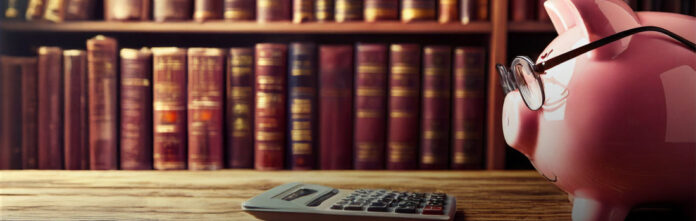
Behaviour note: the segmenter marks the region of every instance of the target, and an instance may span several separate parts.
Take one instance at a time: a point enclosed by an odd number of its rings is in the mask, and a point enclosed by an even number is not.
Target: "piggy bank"
[[[517,90],[508,93],[505,98],[502,113],[503,134],[508,144],[528,157],[538,172],[567,193],[573,204],[572,220],[623,220],[632,208],[648,204],[666,204],[683,206],[692,217],[696,192],[696,54],[669,36],[655,32],[641,32],[590,51],[547,70],[540,76],[545,94],[543,106],[534,111],[526,106]],[[549,0],[544,5],[558,34],[535,62],[540,63],[563,53],[624,30],[644,26],[657,26],[668,30],[692,42],[696,42],[696,18],[684,15],[656,12],[634,12],[622,0]]]

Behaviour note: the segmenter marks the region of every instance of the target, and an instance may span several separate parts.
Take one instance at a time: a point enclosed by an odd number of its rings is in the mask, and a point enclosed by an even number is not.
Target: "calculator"
[[[376,221],[387,220],[452,220],[456,211],[455,198],[444,193],[405,192],[380,189],[362,189],[352,190],[340,189],[319,185],[299,183],[288,183],[273,188],[257,196],[242,203],[242,210],[262,220],[327,220],[331,221],[348,220],[372,220]]]

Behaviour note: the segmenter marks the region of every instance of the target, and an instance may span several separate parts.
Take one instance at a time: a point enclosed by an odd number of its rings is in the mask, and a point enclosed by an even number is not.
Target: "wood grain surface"
[[[369,172],[361,171],[278,171],[223,170],[219,171],[6,171],[0,171],[0,219],[50,220],[61,219],[76,219],[123,220],[146,219],[164,220],[179,219],[212,220],[254,220],[239,208],[242,202],[277,185],[289,182],[306,182],[347,189],[366,188],[380,188],[407,191],[442,191],[457,197],[457,209],[456,220],[569,220],[571,208],[567,195],[533,171],[469,171],[465,172],[407,171],[400,172],[384,171]]]

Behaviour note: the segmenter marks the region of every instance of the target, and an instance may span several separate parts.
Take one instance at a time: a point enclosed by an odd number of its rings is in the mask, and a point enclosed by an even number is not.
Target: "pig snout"
[[[502,119],[504,137],[508,145],[519,151],[531,159],[536,145],[539,121],[538,120],[538,111],[533,111],[528,108],[522,99],[518,91],[511,91],[505,98],[503,106]]]

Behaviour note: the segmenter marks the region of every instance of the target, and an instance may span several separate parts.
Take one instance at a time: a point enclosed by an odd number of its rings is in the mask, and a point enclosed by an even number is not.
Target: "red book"
[[[438,170],[443,169],[447,169],[448,165],[449,147],[450,117],[450,95],[452,51],[450,47],[446,46],[424,46],[423,69],[423,78],[422,99],[421,108],[422,112],[421,123],[421,136],[420,169]]]
[[[352,165],[352,126],[353,122],[352,117],[353,106],[352,99],[353,77],[353,47],[350,45],[321,46],[319,50],[319,91],[320,95],[319,100],[319,133],[320,165],[321,169],[351,169]]]
[[[121,94],[121,111],[120,138],[121,144],[120,155],[121,169],[128,170],[145,170],[152,169],[152,78],[152,54],[148,48],[141,49],[121,49],[120,53],[121,61],[121,82],[120,86]]]
[[[476,16],[475,0],[462,0],[459,2],[460,10],[459,17],[461,23],[466,24],[477,19]]]
[[[227,150],[228,167],[233,168],[252,168],[254,148],[253,139],[253,122],[254,92],[253,94],[254,73],[253,69],[254,63],[254,53],[253,48],[231,48],[229,51],[227,77],[227,109],[226,114],[228,139]]]
[[[22,60],[22,83],[21,81],[22,93],[21,97],[22,117],[22,169],[38,169],[38,73],[37,58],[26,58]]]
[[[291,9],[290,0],[257,0],[257,22],[282,21],[286,21],[290,20],[290,13]]]
[[[88,80],[89,89],[88,93],[89,101],[88,105],[89,109],[89,125],[90,169],[95,170],[111,170],[118,169],[118,154],[117,150],[118,146],[118,126],[117,122],[118,116],[117,84],[118,80],[117,75],[117,43],[115,39],[106,37],[100,35],[88,40],[87,44]]]
[[[63,92],[62,55],[61,49],[56,47],[40,47],[38,61],[38,100],[39,104],[38,135],[39,139],[38,152],[38,156],[39,160],[38,165],[39,169],[63,169]]]
[[[312,20],[314,19],[314,1],[316,0],[292,0],[293,2],[293,19],[292,19],[294,23],[299,23]]]
[[[370,22],[380,21],[385,20],[398,20],[399,16],[399,0],[364,0],[364,17],[365,21]]]
[[[532,17],[534,6],[537,5],[532,3],[533,0],[510,0],[510,16],[512,21],[518,21],[516,22],[530,20]]]
[[[0,59],[2,66],[0,73],[0,170],[13,169],[22,169],[24,165],[30,167],[26,169],[36,169],[36,142],[37,138],[36,133],[36,107],[34,106],[32,110],[25,109],[24,101],[26,93],[33,96],[33,104],[36,105],[36,58],[26,58],[3,56]],[[25,156],[25,135],[32,135],[33,153],[33,165],[28,165],[24,159],[30,155]],[[33,118],[30,118],[31,122],[23,122],[28,111],[33,112]],[[26,126],[32,126],[34,130],[30,133],[25,134]],[[26,83],[32,83],[34,84],[26,88]],[[28,79],[34,80],[32,82],[24,82]],[[26,89],[32,89],[35,91],[29,91]]]
[[[153,74],[153,157],[154,168],[160,170],[175,170],[186,169],[187,157],[187,82],[187,69],[186,65],[187,53],[186,49],[180,48],[152,48],[154,69]]]
[[[223,0],[194,0],[194,12],[193,16],[195,20],[200,22],[208,20],[222,19],[223,15]]]
[[[477,20],[484,21],[489,20],[489,0],[476,0],[476,16]]]
[[[64,83],[65,87],[64,108],[64,143],[65,169],[72,170],[82,170],[89,169],[89,152],[88,131],[89,129],[87,108],[87,59],[85,50],[65,50],[63,53]]]
[[[150,0],[104,0],[104,17],[106,21],[127,21],[148,20],[150,16]]]
[[[189,48],[188,53],[188,144],[189,149],[188,160],[189,169],[194,170],[213,170],[223,168],[223,118],[222,113],[223,109],[224,83],[223,79],[224,73],[225,51],[217,48]]]
[[[454,92],[452,122],[452,146],[451,169],[480,169],[483,165],[483,138],[485,102],[484,90],[485,76],[484,68],[485,66],[485,49],[481,48],[460,47],[455,49],[454,68],[454,77],[453,82]]]
[[[254,128],[255,134],[255,168],[261,170],[272,170],[283,169],[284,163],[284,155],[286,127],[286,96],[287,46],[284,44],[262,43],[256,45],[255,62],[255,92],[256,96]]]
[[[336,22],[353,21],[363,20],[363,0],[335,0],[335,8],[334,13]]]
[[[387,71],[388,62],[387,58],[387,46],[383,44],[358,44],[356,47],[356,54],[355,99],[354,152],[354,167],[359,170],[378,169],[384,169],[384,158],[386,135],[387,82],[388,78]]]
[[[546,22],[550,21],[550,18],[547,12],[544,7],[544,2],[547,0],[538,0],[537,3],[537,20],[541,21]],[[634,6],[634,10],[636,9]],[[635,1],[634,2],[635,4]]]
[[[452,22],[457,20],[459,14],[458,1],[459,0],[439,0],[439,22],[444,23]],[[467,1],[469,0],[465,0],[463,1]]]
[[[405,170],[416,169],[418,165],[419,123],[420,95],[420,64],[421,60],[420,51],[420,46],[416,44],[392,44],[390,48],[390,62],[389,105],[387,157],[387,168],[393,170]]]
[[[225,0],[224,5],[224,18],[228,20],[235,21],[254,20],[255,16],[256,7],[255,6],[256,0]]]

